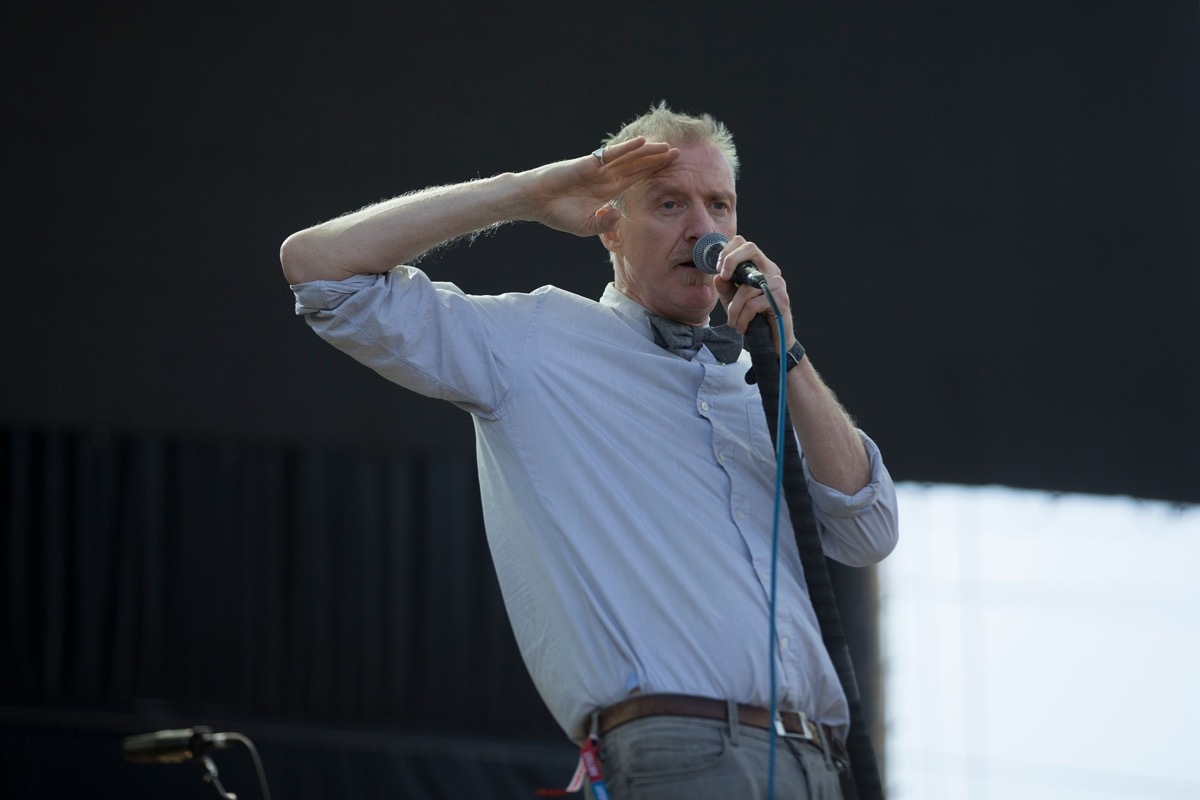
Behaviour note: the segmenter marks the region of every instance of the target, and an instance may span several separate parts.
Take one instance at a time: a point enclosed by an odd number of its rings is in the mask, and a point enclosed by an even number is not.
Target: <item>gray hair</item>
[[[663,99],[656,105],[652,105],[649,111],[627,123],[616,134],[610,134],[602,143],[607,147],[638,136],[644,136],[650,141],[666,142],[675,147],[706,143],[714,144],[728,162],[736,179],[739,173],[739,161],[732,134],[725,125],[707,113],[695,116],[673,111]]]

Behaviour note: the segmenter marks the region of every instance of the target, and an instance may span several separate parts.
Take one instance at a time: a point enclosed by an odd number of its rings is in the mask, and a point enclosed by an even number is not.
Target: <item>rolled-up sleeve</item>
[[[898,541],[898,510],[894,483],[884,464],[878,447],[865,433],[859,431],[870,462],[871,477],[867,484],[851,496],[816,481],[805,466],[806,479],[826,554],[835,560],[850,566],[865,566],[879,562],[893,551]]]
[[[446,400],[474,414],[489,417],[500,404],[506,391],[507,367],[520,363],[521,334],[512,327],[534,317],[538,299],[533,295],[509,296],[509,302],[498,302],[498,298],[467,295],[452,283],[434,282],[418,269],[402,265],[385,274],[354,276],[342,281],[318,281],[293,286],[297,313],[323,339],[391,381],[426,396]]]

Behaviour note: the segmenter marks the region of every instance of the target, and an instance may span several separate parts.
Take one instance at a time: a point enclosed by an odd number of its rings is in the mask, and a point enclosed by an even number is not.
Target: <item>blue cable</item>
[[[768,786],[767,800],[774,800],[774,792],[777,732],[775,722],[778,711],[775,658],[776,622],[776,600],[779,542],[779,523],[782,501],[782,481],[784,466],[784,444],[786,409],[786,338],[782,316],[770,291],[764,286],[764,292],[775,314],[780,346],[779,391],[775,449],[777,463],[772,540],[771,572],[769,598],[769,686],[770,698]]]

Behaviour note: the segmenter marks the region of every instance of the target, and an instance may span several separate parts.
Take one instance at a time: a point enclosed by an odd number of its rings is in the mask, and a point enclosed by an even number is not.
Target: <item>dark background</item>
[[[740,227],[786,269],[795,287],[801,338],[848,407],[883,445],[897,477],[1200,500],[1192,446],[1200,439],[1196,366],[1200,359],[1200,169],[1196,3],[1072,2],[907,4],[821,3],[761,15],[700,4],[605,10],[400,3],[338,7],[301,2],[278,5],[97,4],[78,9],[22,4],[6,12],[4,169],[8,203],[11,326],[0,418],[22,424],[86,426],[386,449],[468,450],[471,429],[452,409],[404,395],[304,333],[278,269],[277,247],[289,232],[402,191],[575,157],[660,98],[684,110],[709,110],[731,125],[743,154]],[[473,291],[527,290],[549,282],[596,297],[611,273],[599,243],[514,225],[469,249],[462,246],[427,267]]]
[[[161,789],[159,768],[111,767],[112,742],[90,751],[86,737],[216,720],[255,726],[276,749],[272,779],[288,797],[322,781],[294,778],[324,752],[326,789],[349,796],[402,785],[414,796],[445,796],[443,777],[467,774],[435,746],[386,739],[400,731],[502,737],[462,764],[522,764],[544,782],[571,771],[570,754],[499,750],[522,738],[559,744],[515,657],[480,540],[470,421],[457,410],[402,392],[317,340],[294,315],[276,252],[289,232],[403,191],[576,157],[660,98],[682,111],[709,111],[731,126],[742,154],[739,228],[783,266],[793,292],[799,336],[832,387],[880,446],[897,480],[989,484],[1200,502],[1196,451],[1200,443],[1200,13],[1196,2],[1049,2],[805,3],[770,12],[713,3],[641,4],[10,4],[3,17],[3,158],[8,323],[3,341],[4,643],[0,687],[4,738],[28,744],[4,758],[28,780],[86,780],[95,796]],[[518,224],[431,258],[423,267],[476,293],[531,289],[549,283],[596,297],[612,274],[599,244]],[[389,731],[373,768],[351,762],[357,735],[333,727],[367,724]],[[91,755],[88,769],[50,769],[70,747]],[[29,783],[30,794],[75,791]]]

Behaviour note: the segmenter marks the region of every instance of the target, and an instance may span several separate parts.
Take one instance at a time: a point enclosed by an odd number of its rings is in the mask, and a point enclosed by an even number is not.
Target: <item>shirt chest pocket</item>
[[[747,437],[746,441],[747,457],[761,475],[769,481],[774,481],[776,470],[776,442],[769,429],[761,400],[753,396],[746,401],[745,410]]]

